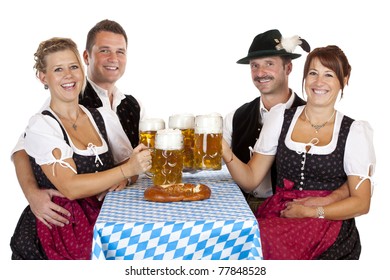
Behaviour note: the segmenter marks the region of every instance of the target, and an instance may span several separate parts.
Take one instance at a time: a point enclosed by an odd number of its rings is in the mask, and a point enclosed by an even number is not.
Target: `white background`
[[[125,29],[129,38],[127,71],[118,84],[123,92],[134,95],[143,103],[149,116],[167,119],[170,114],[181,112],[200,113],[218,112],[224,115],[243,103],[251,100],[259,94],[251,82],[249,66],[236,64],[237,60],[245,56],[254,36],[269,29],[279,29],[285,37],[299,35],[307,40],[313,48],[336,43],[344,50],[352,66],[350,85],[344,90],[344,97],[337,105],[338,109],[351,117],[369,121],[375,132],[374,137],[377,157],[376,182],[370,213],[357,219],[357,225],[361,235],[362,249],[361,260],[357,262],[282,262],[277,266],[272,262],[264,263],[274,269],[269,269],[268,280],[274,276],[313,277],[318,280],[331,275],[366,276],[387,271],[381,265],[388,254],[389,245],[387,240],[389,223],[387,198],[389,193],[385,178],[386,159],[389,154],[385,145],[388,130],[389,74],[389,36],[386,27],[390,26],[389,17],[384,5],[385,1],[349,1],[331,0],[318,2],[309,0],[249,1],[176,1],[172,0],[130,1],[109,0],[77,1],[23,0],[3,3],[0,13],[1,38],[0,51],[2,64],[0,68],[2,103],[0,114],[1,133],[0,140],[0,170],[2,179],[0,258],[3,271],[18,275],[50,275],[57,278],[65,277],[66,272],[76,273],[78,267],[86,267],[80,273],[101,278],[105,276],[125,277],[122,269],[130,263],[113,264],[84,262],[82,266],[73,262],[50,262],[50,267],[36,262],[10,262],[9,241],[20,214],[27,202],[18,184],[10,157],[10,152],[27,123],[30,116],[36,112],[48,96],[41,83],[35,78],[33,55],[40,41],[56,36],[70,37],[78,44],[80,52],[84,50],[87,32],[96,22],[107,18],[119,22]],[[305,59],[304,55],[294,61],[293,73],[289,76],[291,87],[301,96],[302,65]],[[216,266],[216,262],[202,262],[200,266]],[[229,264],[243,265],[243,262],[230,262]],[[304,53],[298,47],[295,52]]]

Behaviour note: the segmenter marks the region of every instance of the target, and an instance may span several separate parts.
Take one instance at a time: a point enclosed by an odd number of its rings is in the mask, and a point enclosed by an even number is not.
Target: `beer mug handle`
[[[150,170],[145,172],[145,174],[148,178],[153,179],[154,175],[153,168],[153,161],[155,154],[155,148],[149,148],[151,154],[152,160],[152,166]]]

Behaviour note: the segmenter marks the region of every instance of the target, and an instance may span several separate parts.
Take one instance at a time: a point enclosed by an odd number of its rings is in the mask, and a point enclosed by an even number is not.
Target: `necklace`
[[[334,111],[328,120],[321,124],[313,124],[310,120],[308,116],[306,111],[306,107],[305,106],[304,113],[307,120],[314,129],[315,129],[316,133],[318,133],[318,131],[322,128],[332,119],[335,114],[336,110],[334,110]]]
[[[73,122],[68,119],[64,117],[60,114],[56,112],[57,115],[61,118],[67,121],[72,124],[72,128],[76,131],[77,131],[77,126],[76,124],[79,116],[80,110],[78,107],[76,118],[74,122]]]

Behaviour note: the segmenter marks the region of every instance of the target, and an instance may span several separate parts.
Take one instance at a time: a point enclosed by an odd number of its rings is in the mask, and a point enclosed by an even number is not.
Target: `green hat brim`
[[[249,53],[248,56],[245,57],[237,61],[238,64],[249,64],[250,60],[252,59],[264,57],[273,56],[281,56],[290,57],[291,59],[295,59],[301,56],[301,54],[290,53],[285,51],[284,49],[280,50],[262,50]]]

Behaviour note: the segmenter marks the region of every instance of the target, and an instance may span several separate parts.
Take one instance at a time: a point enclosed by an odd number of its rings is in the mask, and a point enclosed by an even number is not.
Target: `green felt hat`
[[[249,49],[247,56],[237,61],[237,63],[242,64],[249,64],[249,61],[252,59],[271,56],[281,56],[290,57],[292,60],[301,56],[301,54],[293,53],[293,51],[298,44],[307,52],[311,51],[310,50],[310,46],[307,41],[297,36],[289,38],[283,38],[281,34],[278,29],[273,29],[257,35],[254,39]]]

